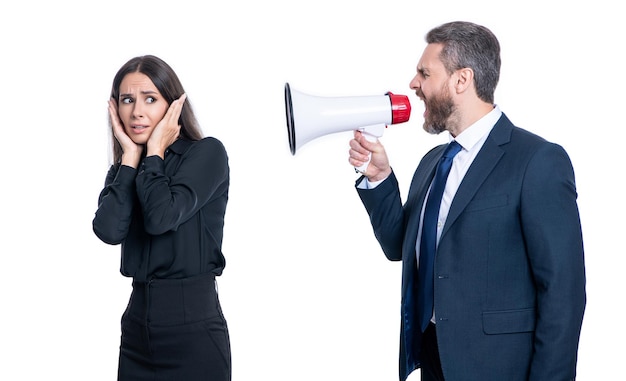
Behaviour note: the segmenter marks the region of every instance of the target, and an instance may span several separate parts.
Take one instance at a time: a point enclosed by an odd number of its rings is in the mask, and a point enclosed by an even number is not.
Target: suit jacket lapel
[[[504,153],[500,146],[509,142],[513,125],[503,113],[501,117],[495,125],[480,151],[474,160],[462,181],[452,202],[440,239],[444,238],[443,237],[465,208],[475,195],[481,185],[489,175]]]

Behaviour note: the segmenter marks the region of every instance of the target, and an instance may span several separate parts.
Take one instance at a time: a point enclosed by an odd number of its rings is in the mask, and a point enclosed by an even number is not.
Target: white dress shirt
[[[462,149],[454,158],[450,172],[448,176],[441,202],[437,227],[437,242],[438,242],[450,208],[453,199],[465,175],[487,138],[493,127],[502,114],[497,105],[493,110],[482,118],[466,129],[454,139],[450,135],[450,141],[454,140],[461,145]],[[418,243],[421,233],[421,221],[418,235]],[[424,206],[422,209],[422,218],[424,211]]]

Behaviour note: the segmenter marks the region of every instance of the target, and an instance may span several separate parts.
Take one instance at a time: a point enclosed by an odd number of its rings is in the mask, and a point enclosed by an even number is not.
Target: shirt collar
[[[491,132],[491,130],[500,118],[502,113],[498,105],[494,105],[493,109],[487,114],[473,124],[471,125],[455,138],[450,135],[450,141],[455,140],[462,146],[464,150],[468,151],[483,138]]]

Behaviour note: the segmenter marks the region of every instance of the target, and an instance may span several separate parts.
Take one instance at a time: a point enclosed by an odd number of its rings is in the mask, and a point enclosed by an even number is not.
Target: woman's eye
[[[156,102],[156,99],[153,97],[148,97],[146,100],[147,103],[152,103]]]
[[[132,98],[126,97],[121,99],[121,102],[125,104],[129,104],[133,102]]]

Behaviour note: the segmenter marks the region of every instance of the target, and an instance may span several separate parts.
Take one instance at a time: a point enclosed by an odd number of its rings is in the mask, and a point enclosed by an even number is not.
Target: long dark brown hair
[[[168,64],[158,57],[151,55],[145,55],[132,58],[121,67],[115,76],[112,84],[111,97],[115,102],[119,102],[119,88],[122,81],[127,74],[138,72],[143,74],[150,78],[150,79],[169,105],[185,93],[184,89],[178,77],[172,68]],[[186,99],[179,119],[179,124],[181,125],[180,136],[181,138],[193,141],[199,140],[203,138],[201,129],[188,99]],[[121,161],[122,151],[121,146],[113,134],[112,137],[113,163],[117,164]]]

